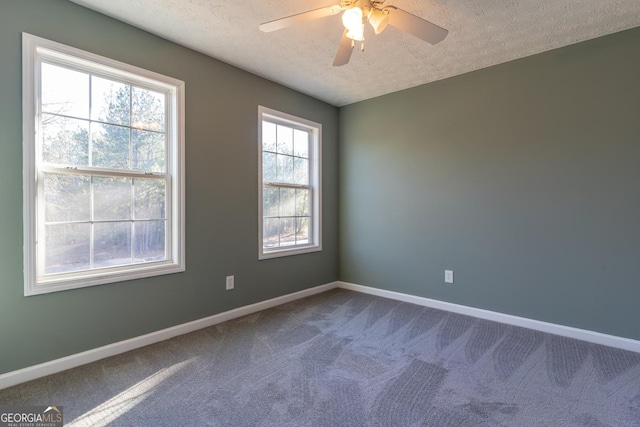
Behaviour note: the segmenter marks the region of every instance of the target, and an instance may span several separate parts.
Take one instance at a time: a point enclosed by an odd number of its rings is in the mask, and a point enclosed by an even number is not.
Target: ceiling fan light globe
[[[357,30],[363,25],[363,14],[362,10],[358,7],[354,7],[346,10],[345,11],[342,16],[342,21],[344,26],[349,32],[356,33],[361,30]]]
[[[372,9],[369,18],[369,22],[372,26],[376,34],[380,34],[387,27],[389,20],[388,15],[381,11],[376,9]]]
[[[356,31],[349,30],[346,35],[349,38],[356,41],[364,41],[364,28],[361,24],[361,28],[356,30]]]

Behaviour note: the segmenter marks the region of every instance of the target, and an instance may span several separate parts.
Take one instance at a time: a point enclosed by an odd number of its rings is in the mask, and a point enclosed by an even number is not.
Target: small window
[[[24,33],[23,38],[24,177],[25,223],[25,295],[37,294],[176,272],[184,271],[183,180],[183,82]]]
[[[321,250],[321,133],[322,125],[311,121],[260,106],[259,111],[259,184],[260,188],[259,213],[259,259],[299,254]]]

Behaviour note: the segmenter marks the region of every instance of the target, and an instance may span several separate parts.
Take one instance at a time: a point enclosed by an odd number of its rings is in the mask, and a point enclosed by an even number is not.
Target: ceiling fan
[[[271,32],[297,24],[337,14],[343,11],[342,20],[345,29],[341,38],[333,65],[340,66],[348,63],[356,41],[361,41],[361,50],[364,50],[364,25],[367,20],[372,26],[377,35],[390,25],[432,44],[442,41],[448,35],[448,30],[394,6],[383,6],[384,0],[340,0],[340,5],[333,5],[301,13],[261,24],[259,28],[264,32]]]

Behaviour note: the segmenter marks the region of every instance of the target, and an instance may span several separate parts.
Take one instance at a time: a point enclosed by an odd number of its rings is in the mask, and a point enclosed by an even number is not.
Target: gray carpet
[[[640,354],[597,345],[340,289],[314,296],[12,388],[0,391],[0,404],[63,405],[66,426],[504,426],[640,426]]]

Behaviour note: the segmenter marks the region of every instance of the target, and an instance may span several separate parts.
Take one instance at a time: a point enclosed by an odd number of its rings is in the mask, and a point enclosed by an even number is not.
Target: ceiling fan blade
[[[338,49],[332,66],[340,66],[344,65],[348,63],[353,49],[352,45],[352,41],[347,35],[348,30],[345,29],[343,33],[342,37],[339,43]]]
[[[401,9],[399,9],[393,6],[388,6],[383,9],[384,12],[388,13],[389,20],[389,24],[405,32],[415,36],[431,44],[435,44],[443,40],[448,35],[448,30]]]
[[[282,29],[294,25],[321,18],[339,13],[342,9],[340,5],[334,5],[309,11],[283,18],[261,24],[259,27],[263,32],[270,32]]]

